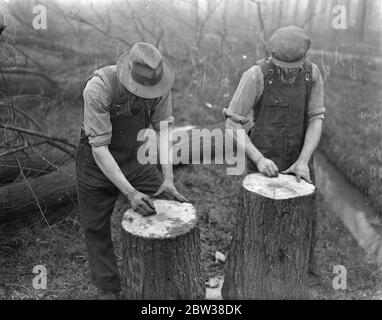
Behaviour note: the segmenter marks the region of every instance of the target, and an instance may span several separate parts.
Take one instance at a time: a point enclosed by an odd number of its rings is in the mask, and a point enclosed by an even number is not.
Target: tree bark
[[[186,299],[205,299],[205,291],[201,270],[201,260],[200,237],[194,207],[190,204],[164,200],[155,200],[154,204],[157,212],[154,216],[144,218],[130,209],[124,214],[122,225],[123,269],[124,297],[129,300]]]
[[[72,202],[75,202],[77,198],[76,191],[76,185],[73,171],[69,171],[65,170],[65,172],[57,171],[35,178],[28,179],[28,182],[24,181],[7,185],[0,188],[0,223],[7,222],[18,219],[28,216],[41,215],[40,208],[42,209],[45,216],[52,214],[56,210]],[[38,207],[36,199],[37,197],[39,206]]]
[[[299,11],[300,7],[300,0],[295,0],[294,9],[292,17],[295,25],[299,25],[299,15],[300,9]]]
[[[317,1],[315,0],[309,0],[308,3],[305,15],[305,22],[307,25],[307,30],[309,34],[312,34],[313,29],[314,25],[314,18],[316,9]]]
[[[368,0],[363,0],[362,3],[361,13],[360,20],[360,32],[359,39],[362,43],[365,39],[366,31],[367,30],[367,26],[368,18],[367,20],[368,6]]]
[[[277,178],[268,178],[258,174],[251,174],[244,179],[240,193],[238,207],[237,225],[228,256],[225,272],[225,279],[222,289],[222,295],[224,299],[303,299],[308,297],[307,283],[308,275],[308,264],[312,234],[313,208],[315,197],[314,186],[305,182],[297,183],[295,176],[281,175]]]
[[[278,20],[278,28],[281,28],[283,24],[283,16],[284,2],[285,1],[281,0],[279,2],[279,8],[277,22]]]
[[[29,155],[26,157],[19,157],[19,161],[22,168],[23,168],[23,172],[26,177],[35,177],[40,176],[46,174],[55,170],[55,167],[39,157],[33,157]],[[20,176],[20,169],[19,165],[16,160],[13,156],[8,156],[0,159],[0,184],[7,184],[13,182],[16,178]]]
[[[21,74],[6,72],[4,72],[4,78],[0,80],[1,92],[6,96],[29,95],[39,95],[54,99],[58,98],[65,100],[73,101],[81,98],[85,83],[83,80],[75,80],[68,82],[58,82],[59,87],[55,87],[48,81],[38,75],[28,74]]]

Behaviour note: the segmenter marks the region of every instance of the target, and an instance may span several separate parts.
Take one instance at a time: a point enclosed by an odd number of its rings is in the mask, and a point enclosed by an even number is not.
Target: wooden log
[[[124,297],[129,300],[176,299],[205,299],[205,290],[201,272],[201,257],[200,238],[195,209],[191,204],[165,200],[153,200],[157,214],[149,217],[143,217],[131,209],[125,212],[122,223],[123,271],[123,281],[125,285]]]
[[[222,290],[222,298],[230,299],[303,299],[308,297],[307,283],[308,275],[308,262],[312,235],[313,207],[315,199],[315,186],[304,181],[297,183],[295,176],[280,174],[278,178],[269,178],[257,173],[246,176],[241,187],[238,204],[237,226],[235,231],[226,263],[225,278]]]
[[[55,168],[54,166],[48,163],[39,157],[34,157],[30,156],[26,157],[20,156],[19,160],[20,164],[23,169],[23,174],[27,177],[34,177],[43,175],[53,171]],[[13,156],[8,156],[0,159],[0,185],[9,183],[13,181],[20,176],[20,169],[19,165],[16,160]]]
[[[7,185],[0,188],[0,223],[6,222],[27,217],[40,216],[41,214],[35,198],[36,197],[41,208],[46,216],[53,214],[57,210],[67,205],[72,202],[76,202],[77,197],[76,192],[76,186],[74,172],[73,170],[63,169],[63,171],[55,171],[36,178],[28,179],[28,182],[24,181]]]
[[[30,95],[37,95],[53,99],[59,99],[73,101],[82,98],[82,93],[84,88],[85,82],[84,80],[78,80],[74,79],[70,81],[57,81],[58,88],[50,82],[38,75],[29,74],[5,73],[0,81],[0,85],[2,93],[7,96]]]

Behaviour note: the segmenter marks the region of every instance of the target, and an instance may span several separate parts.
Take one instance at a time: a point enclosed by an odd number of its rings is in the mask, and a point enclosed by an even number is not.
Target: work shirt
[[[243,74],[237,89],[229,105],[228,109],[224,109],[224,113],[227,118],[226,127],[229,128],[243,128],[249,130],[253,123],[252,110],[253,106],[257,103],[263,92],[264,88],[264,76],[259,65],[255,65]],[[312,62],[312,85],[308,109],[308,121],[315,119],[323,119],[325,111],[324,102],[324,97],[323,82],[319,68]],[[241,119],[244,124],[235,121],[231,118],[233,115]]]
[[[107,87],[101,78],[97,77],[92,77],[87,83],[83,92],[84,106],[84,119],[83,126],[85,134],[88,138],[89,143],[92,147],[96,147],[110,144],[112,135],[112,127],[110,119],[110,108],[112,101],[112,94]],[[172,115],[172,101],[171,90],[169,93],[161,97],[158,102],[150,111],[150,121],[153,128],[158,131],[159,127],[161,121],[166,121],[170,123],[174,123],[174,119]]]

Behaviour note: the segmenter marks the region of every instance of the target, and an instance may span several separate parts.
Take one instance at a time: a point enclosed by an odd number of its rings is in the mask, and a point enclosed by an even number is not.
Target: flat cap
[[[295,26],[289,26],[278,29],[274,32],[270,38],[267,44],[267,50],[270,55],[272,60],[277,66],[287,68],[296,68],[300,67],[303,63],[306,55],[311,45],[311,41],[308,36],[303,29]]]

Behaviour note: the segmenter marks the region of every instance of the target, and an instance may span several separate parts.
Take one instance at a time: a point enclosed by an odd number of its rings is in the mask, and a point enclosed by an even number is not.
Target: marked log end
[[[271,178],[267,177],[260,173],[253,173],[255,174],[250,174],[245,177],[243,183],[243,187],[247,190],[254,193],[258,194],[264,197],[276,200],[282,200],[304,196],[312,195],[315,191],[315,186],[303,180],[299,183],[297,181],[295,176],[291,175],[279,174],[279,177]]]
[[[172,239],[187,233],[195,227],[197,220],[194,206],[189,203],[181,203],[176,201],[166,200],[153,200],[157,214],[149,217],[143,217],[132,209],[127,210],[124,214],[122,222],[122,228],[129,233],[142,238],[153,239]]]

